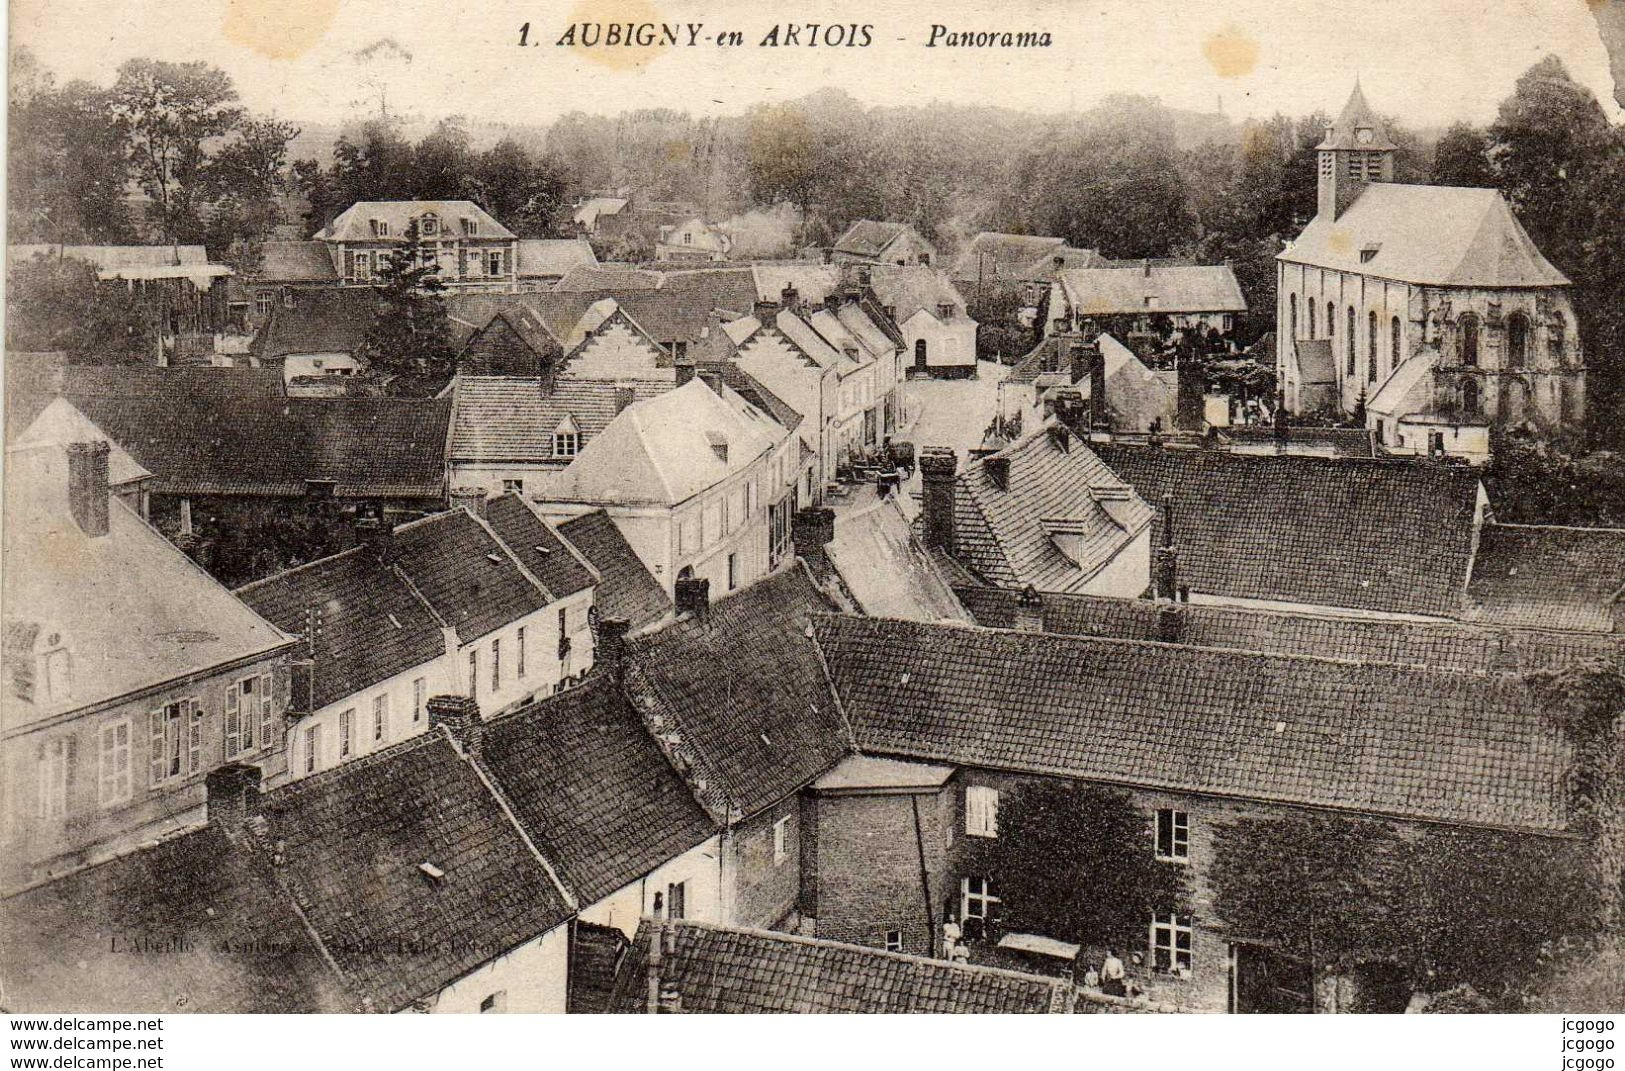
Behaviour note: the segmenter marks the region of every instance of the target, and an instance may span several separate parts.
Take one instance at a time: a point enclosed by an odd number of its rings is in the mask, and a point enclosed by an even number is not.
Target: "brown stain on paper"
[[[228,40],[273,59],[289,60],[298,58],[321,39],[332,24],[337,13],[340,0],[230,0],[221,30]]]
[[[1259,53],[1259,44],[1237,25],[1230,24],[1207,37],[1202,46],[1203,54],[1217,75],[1226,78],[1238,78],[1250,74],[1256,66]]]
[[[1327,240],[1329,249],[1334,253],[1343,254],[1353,252],[1353,237],[1350,231],[1345,227],[1338,227],[1334,226],[1329,233]]]
[[[569,23],[577,27],[578,40],[570,47],[577,54],[608,69],[618,71],[634,71],[643,67],[668,50],[669,46],[660,42],[658,28],[665,20],[662,11],[647,0],[582,0],[573,9],[568,17]],[[629,25],[634,29],[648,23],[656,26],[656,42],[650,45],[604,44],[610,26],[619,25],[621,35],[626,33]],[[599,24],[599,37],[596,45],[586,46],[579,40],[583,24]],[[686,40],[686,31],[681,31],[680,39]]]

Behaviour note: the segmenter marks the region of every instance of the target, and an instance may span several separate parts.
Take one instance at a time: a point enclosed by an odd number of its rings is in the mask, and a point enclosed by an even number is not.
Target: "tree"
[[[178,63],[134,58],[121,65],[111,94],[112,110],[129,132],[131,166],[143,189],[155,203],[158,228],[169,241],[192,241],[201,236],[202,224],[198,211],[207,167],[206,143],[234,132],[245,117],[228,74],[200,61]]]
[[[1459,121],[1448,128],[1435,145],[1433,161],[1428,180],[1433,185],[1492,188],[1496,186],[1496,174],[1490,158],[1491,141],[1483,129]]]
[[[1089,947],[1127,947],[1143,945],[1148,922],[1155,913],[1167,913],[1185,904],[1184,868],[1156,861],[1149,849],[1153,837],[1147,820],[1122,790],[1057,780],[1030,781],[1003,795],[999,809],[999,836],[985,845],[987,872],[995,876],[1007,923],[1014,928],[1042,933]]]
[[[1499,522],[1614,527],[1625,526],[1625,463],[1617,453],[1606,451],[1586,452],[1576,436],[1546,441],[1513,432],[1493,436],[1490,462],[1482,478]]]
[[[454,355],[442,293],[445,288],[439,277],[439,265],[432,248],[422,241],[415,219],[394,249],[386,255],[377,270],[374,289],[379,298],[379,309],[362,342],[361,351],[374,375],[404,377],[404,383],[413,386],[442,380],[450,374]]]
[[[93,265],[81,260],[42,254],[27,262],[13,265],[7,286],[6,345],[10,351],[65,351],[74,363],[102,364],[153,363],[159,344],[151,313],[134,292],[121,284],[101,282]]]

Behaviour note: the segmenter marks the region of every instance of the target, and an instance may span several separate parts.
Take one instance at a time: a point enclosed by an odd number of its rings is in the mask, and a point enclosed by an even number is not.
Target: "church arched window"
[[[1368,343],[1368,382],[1376,382],[1378,378],[1378,325],[1377,314],[1373,311],[1369,311],[1367,327]]]
[[[1395,369],[1403,361],[1402,352],[1402,324],[1400,318],[1396,316],[1391,320],[1390,339],[1390,366]]]
[[[1480,392],[1478,382],[1474,379],[1468,378],[1461,381],[1461,402],[1463,411],[1468,415],[1475,416],[1480,413]]]
[[[1297,314],[1298,314],[1296,293],[1289,295],[1289,335],[1291,339],[1296,340],[1297,336]]]
[[[1554,363],[1561,365],[1565,363],[1566,351],[1566,332],[1567,326],[1566,319],[1561,312],[1555,312],[1550,316],[1548,349]]]
[[[1508,349],[1508,368],[1521,368],[1525,366],[1528,356],[1529,326],[1528,318],[1522,312],[1514,313],[1508,318],[1507,327]]]
[[[1356,363],[1357,359],[1356,340],[1356,311],[1352,305],[1347,308],[1347,340],[1346,344],[1347,356],[1347,367],[1348,375],[1352,377],[1357,374]]]
[[[1308,329],[1307,338],[1312,339],[1316,338],[1317,327],[1316,320],[1316,310],[1313,301],[1307,303],[1308,319]]]
[[[1462,316],[1459,326],[1460,360],[1463,365],[1477,365],[1479,352],[1479,325],[1476,315],[1469,313]]]

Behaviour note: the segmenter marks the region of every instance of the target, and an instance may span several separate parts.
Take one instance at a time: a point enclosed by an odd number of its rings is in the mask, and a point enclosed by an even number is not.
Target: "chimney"
[[[677,614],[682,615],[686,614],[698,618],[703,618],[706,614],[709,604],[709,580],[704,578],[681,577],[674,584],[674,598]]]
[[[1019,631],[1028,632],[1043,632],[1043,605],[1042,596],[1032,585],[1028,585],[1017,597],[1014,615],[1014,628]]]
[[[1161,504],[1162,526],[1160,545],[1155,550],[1154,554],[1156,574],[1154,580],[1155,595],[1159,600],[1174,601],[1178,598],[1177,577],[1177,553],[1175,545],[1174,516],[1174,506],[1171,494],[1165,494]]]
[[[630,627],[630,621],[623,618],[602,618],[597,622],[595,664],[605,668],[613,680],[620,680],[623,672],[627,646],[627,637]]]
[[[982,467],[998,490],[1005,491],[1009,490],[1010,474],[1010,460],[1008,456],[1001,454],[995,454],[985,457],[982,461]]]
[[[210,770],[205,779],[206,819],[225,831],[236,831],[259,812],[262,772],[260,767],[241,763],[233,763]]]
[[[833,540],[835,525],[835,512],[827,508],[809,507],[797,511],[792,517],[791,534],[797,556],[808,561],[822,561],[827,545]]]
[[[482,753],[482,723],[478,702],[471,697],[455,695],[439,695],[428,698],[426,705],[430,730],[440,725],[446,726],[454,742],[463,754],[476,759],[480,758]]]
[[[109,445],[106,441],[70,442],[67,449],[69,463],[68,480],[69,504],[72,517],[86,535],[94,538],[107,535],[109,530],[109,498],[110,494],[108,465]]]
[[[781,291],[780,303],[783,308],[792,312],[800,310],[800,294],[794,285],[787,283]]]
[[[957,552],[954,512],[955,500],[955,487],[958,459],[953,449],[948,447],[925,447],[919,452],[918,465],[921,475],[925,541],[928,546],[953,554]]]
[[[1065,266],[1065,257],[1062,255],[1055,255],[1052,259],[1054,268],[1061,271]]]
[[[1278,393],[1276,399],[1276,407],[1273,416],[1273,428],[1274,436],[1278,443],[1285,443],[1289,438],[1289,419],[1283,393]]]
[[[394,523],[383,515],[382,506],[370,508],[363,507],[358,509],[355,526],[357,544],[372,548],[380,561],[387,564],[394,561]]]
[[[692,357],[686,355],[675,358],[676,385],[680,387],[685,385],[695,377],[696,371],[696,366]],[[619,396],[616,401],[619,407]]]
[[[857,268],[856,278],[860,287],[868,287],[872,285],[872,270],[870,266],[865,264],[860,264]]]
[[[1107,402],[1106,372],[1103,354],[1097,346],[1092,356],[1089,372],[1090,380],[1090,420],[1092,431],[1110,430],[1110,420]]]
[[[754,303],[753,314],[758,321],[764,324],[772,324],[775,320],[780,307],[776,302],[769,300],[759,300]]]
[[[451,489],[450,496],[451,509],[465,508],[477,517],[484,518],[486,514],[487,491],[480,487],[460,487]]]
[[[651,930],[647,967],[647,982],[646,1011],[650,1014],[682,1014],[681,992],[676,982],[666,978],[666,963],[674,957],[676,949],[676,926],[668,920],[659,920]]]
[[[1173,644],[1181,642],[1183,629],[1184,607],[1178,602],[1158,603],[1156,629],[1157,639],[1161,642]]]
[[[1048,427],[1047,432],[1054,446],[1062,453],[1070,453],[1071,431],[1063,424],[1053,424]]]
[[[1183,431],[1202,431],[1205,423],[1203,387],[1194,361],[1182,359],[1176,365],[1176,404],[1175,427]]]

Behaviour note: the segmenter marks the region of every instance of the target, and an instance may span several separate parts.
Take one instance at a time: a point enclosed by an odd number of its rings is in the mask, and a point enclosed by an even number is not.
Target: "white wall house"
[[[642,917],[667,916],[677,898],[681,897],[681,918],[724,923],[721,891],[722,859],[721,834],[708,839],[666,862],[646,875],[581,910],[582,921],[618,928],[629,937],[633,936]]]
[[[904,336],[903,365],[916,375],[963,376],[975,374],[977,322],[969,316],[965,300],[943,270],[924,266],[873,265],[850,268],[859,285],[871,287],[877,302],[883,307]]]
[[[556,927],[494,958],[441,990],[428,1004],[427,1011],[434,1014],[531,1013],[563,1014],[566,1010],[568,991],[569,925]]]

